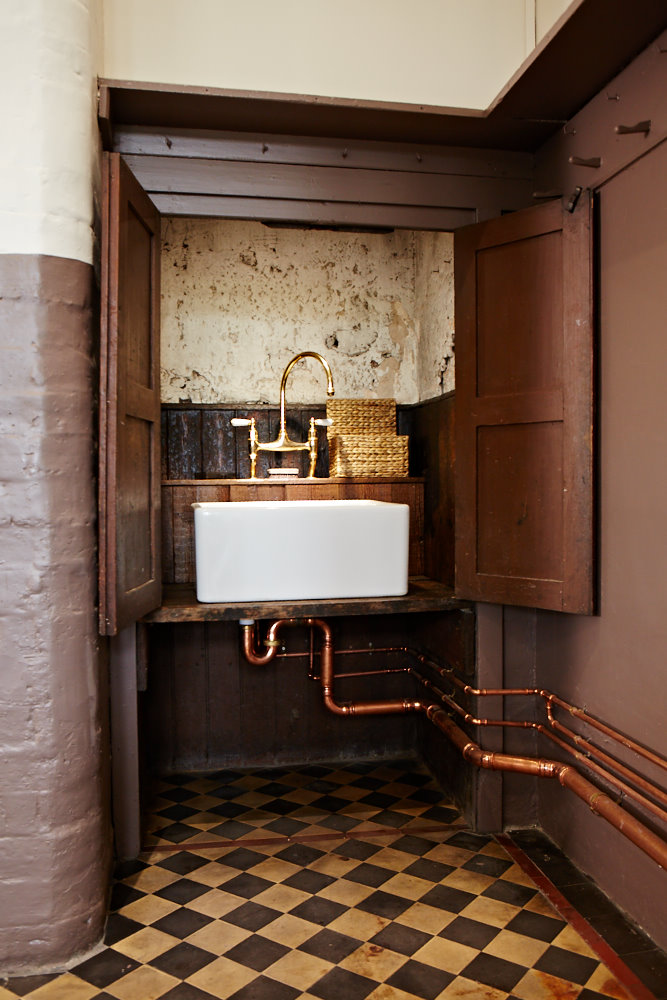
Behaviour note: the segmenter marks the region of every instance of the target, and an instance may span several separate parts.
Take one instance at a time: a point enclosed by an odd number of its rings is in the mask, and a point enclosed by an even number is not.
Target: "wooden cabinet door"
[[[100,633],[112,635],[161,604],[160,513],[159,246],[160,221],[158,212],[118,154],[105,154],[104,173],[101,304],[99,524],[100,528],[99,574]]]
[[[461,598],[590,614],[593,610],[593,358],[591,206],[584,196],[572,213],[556,201],[463,229],[455,233],[456,317],[456,592]]]

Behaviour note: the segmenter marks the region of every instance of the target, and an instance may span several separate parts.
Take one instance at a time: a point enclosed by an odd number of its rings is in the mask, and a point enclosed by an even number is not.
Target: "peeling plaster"
[[[319,352],[331,363],[338,397],[392,397],[406,404],[444,391],[430,361],[425,367],[418,357],[424,341],[430,356],[452,354],[442,330],[443,312],[431,278],[420,280],[429,308],[417,304],[417,264],[428,268],[434,255],[441,261],[440,281],[452,284],[451,241],[441,244],[429,234],[400,231],[389,234],[354,234],[312,230],[272,229],[255,222],[169,218],[163,230],[162,277],[162,397],[164,402],[224,403],[277,403],[281,372],[294,355],[307,349]],[[289,401],[306,403],[324,400],[323,374],[317,365],[307,361],[290,375]],[[419,248],[425,237],[434,248],[430,255]],[[425,390],[420,384],[420,368],[429,372]],[[449,263],[445,266],[443,248],[449,247]]]
[[[416,322],[418,326],[419,344],[417,362],[420,399],[430,398],[454,389],[454,292],[453,269],[453,235],[449,233],[419,233],[416,244],[415,275]]]

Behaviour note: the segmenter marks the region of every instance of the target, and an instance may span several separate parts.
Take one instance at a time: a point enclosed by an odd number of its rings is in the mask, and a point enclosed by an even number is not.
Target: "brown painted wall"
[[[665,522],[667,413],[665,390],[666,344],[665,337],[667,254],[667,142],[613,178],[600,192],[600,443],[600,614],[592,619],[537,613],[537,682],[558,692],[659,752],[667,753],[664,707],[664,667],[667,644],[667,615],[665,571],[667,564],[667,527]],[[540,789],[539,819],[544,829],[586,872],[662,946],[667,947],[667,875],[590,812],[555,789]]]
[[[102,763],[105,740],[105,684],[96,635],[95,606],[95,503],[92,447],[94,414],[91,306],[92,268],[78,261],[34,255],[0,255],[0,320],[3,393],[0,402],[0,431],[3,457],[0,496],[0,541],[2,642],[0,648],[0,761],[3,807],[0,816],[0,968],[4,974],[61,965],[74,955],[86,952],[102,937],[110,859],[108,791]]]
[[[667,643],[664,567],[667,563],[667,531],[665,527],[667,407],[664,387],[667,250],[667,107],[664,100],[667,73],[665,32],[593,99],[536,154],[535,188],[570,193],[579,185],[593,189],[597,199],[598,399],[599,614],[590,617],[508,608],[502,609],[502,638],[485,651],[493,679],[507,687],[528,685],[550,689],[662,754],[666,754],[663,668]],[[502,779],[502,823],[506,827],[538,825],[623,909],[663,948],[667,946],[666,874],[618,833],[554,783],[506,775]],[[555,746],[518,731],[503,734],[504,750],[554,756]],[[536,718],[528,701],[507,698],[506,713],[510,718]],[[649,132],[616,133],[616,126],[651,119]],[[578,166],[571,157],[600,156],[599,168]],[[640,770],[664,786],[664,774],[643,765]],[[592,917],[593,926],[604,925],[603,915]],[[616,753],[599,738],[593,741]]]

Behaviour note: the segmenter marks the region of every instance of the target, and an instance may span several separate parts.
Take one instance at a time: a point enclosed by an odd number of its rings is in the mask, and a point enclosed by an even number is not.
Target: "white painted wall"
[[[0,168],[0,253],[38,253],[91,262],[93,258],[93,208],[99,145],[96,121],[96,78],[101,60],[102,36],[101,0],[5,0],[0,6],[0,36],[3,56],[0,60],[0,110],[4,140]]]
[[[451,235],[426,233],[358,234],[267,228],[260,223],[240,221],[169,219],[164,223],[162,266],[162,397],[165,402],[234,403],[278,402],[280,375],[291,358],[305,349],[320,352],[332,366],[338,398],[390,397],[407,404],[453,389],[453,272]],[[289,401],[314,403],[325,398],[324,375],[316,362],[306,362],[290,378]]]
[[[212,87],[481,109],[487,107],[535,46],[536,3],[540,8],[540,30],[566,6],[564,0],[393,0],[254,0],[248,3],[215,0],[104,0],[105,22],[104,75],[109,78]]]
[[[536,43],[539,43],[552,28],[569,7],[576,7],[579,3],[571,3],[571,0],[535,0],[535,37]]]

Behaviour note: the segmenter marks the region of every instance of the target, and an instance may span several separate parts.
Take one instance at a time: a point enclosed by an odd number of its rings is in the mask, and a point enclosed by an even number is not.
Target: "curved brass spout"
[[[288,377],[292,370],[302,359],[310,357],[315,359],[321,363],[327,376],[327,396],[334,396],[333,376],[329,364],[319,353],[307,351],[298,354],[287,365],[282,376],[280,386],[280,425],[278,439],[263,447],[268,450],[304,450],[308,449],[308,443],[300,443],[292,441],[289,437],[286,430],[286,403],[285,390]]]

